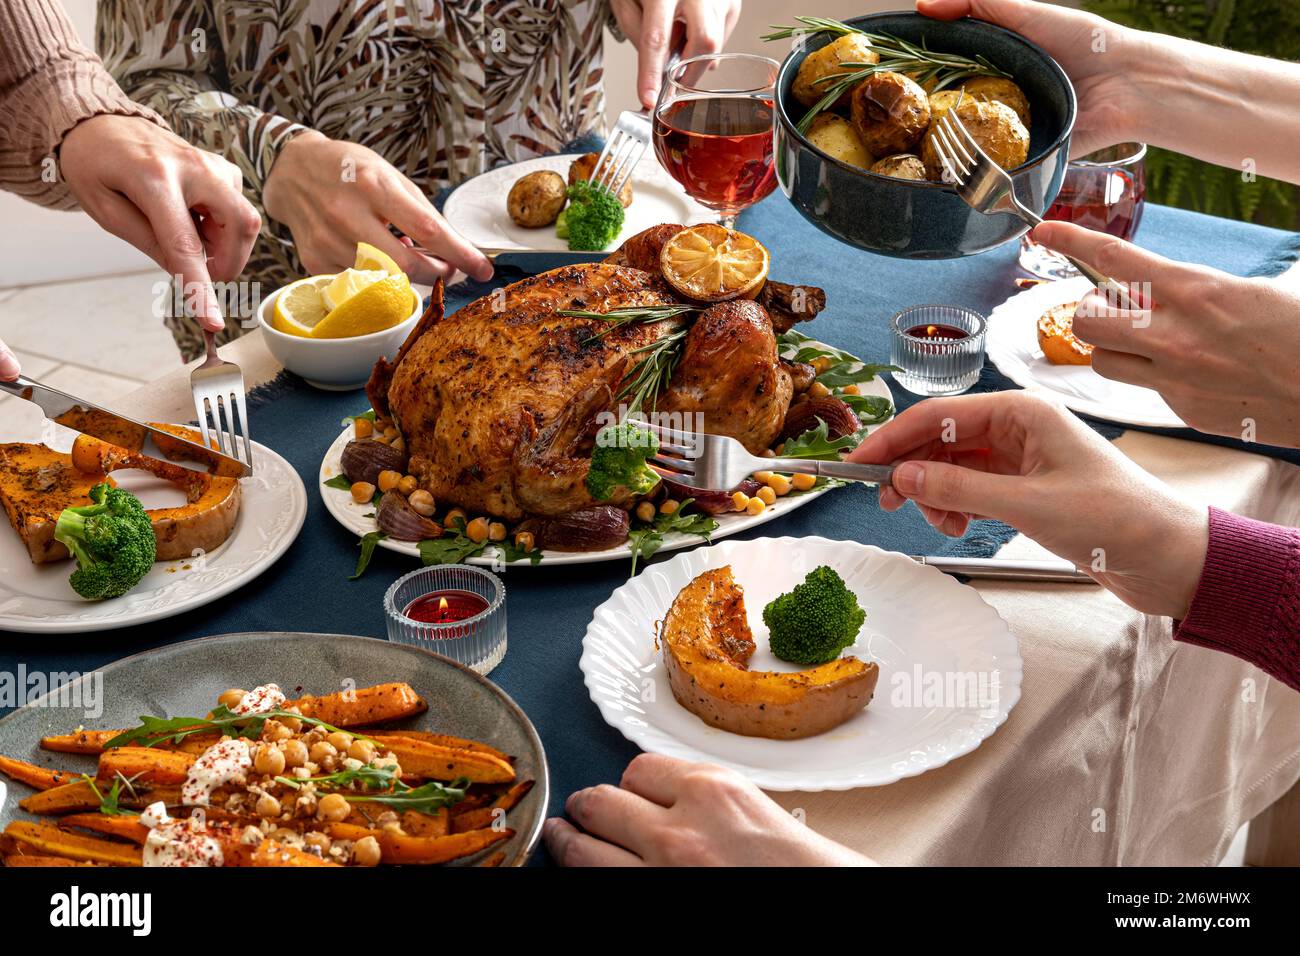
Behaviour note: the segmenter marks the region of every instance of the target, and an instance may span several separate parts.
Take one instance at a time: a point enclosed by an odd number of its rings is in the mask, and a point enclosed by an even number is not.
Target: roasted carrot
[[[41,739],[41,749],[59,752],[94,755],[103,753],[107,742],[126,732],[123,730],[83,730],[74,734],[50,736]],[[198,755],[220,739],[217,733],[192,734],[183,738],[178,743],[174,743],[169,739],[153,744],[150,749],[183,752]]]
[[[383,864],[433,865],[471,855],[512,837],[515,831],[507,828],[496,830],[489,828],[443,836],[420,836],[373,829],[346,823],[330,824],[326,832],[334,839],[359,840],[367,836],[373,836],[380,844]]]
[[[51,825],[16,820],[10,822],[5,831],[6,835],[39,851],[39,855],[48,855],[125,866],[141,866],[141,849],[137,846],[69,833]]]
[[[451,818],[451,833],[457,833],[480,829],[491,825],[501,815],[514,808],[532,789],[534,782],[530,780],[517,783],[499,796],[487,806],[468,810]]]
[[[39,790],[47,790],[80,779],[81,774],[70,771],[62,771],[44,767],[13,758],[0,756],[0,772],[19,782]]]
[[[162,785],[184,783],[196,757],[191,754],[140,747],[123,747],[103,752],[99,759],[97,775],[102,781],[116,778],[118,774],[127,779]]]
[[[506,761],[487,753],[443,746],[414,738],[394,736],[384,740],[383,744],[397,757],[404,773],[435,780],[450,781],[464,776],[474,783],[505,783],[515,780],[515,769]]]
[[[445,806],[432,813],[426,813],[415,811],[404,811],[401,817],[401,828],[412,835],[429,837],[444,836],[450,834],[450,810]]]
[[[442,734],[403,729],[394,731],[372,733],[367,735],[382,743],[389,738],[406,738],[420,740],[447,747],[475,751],[492,755],[505,762],[513,762],[513,758],[501,751],[487,744],[474,740]]]
[[[427,703],[405,682],[395,682],[317,697],[307,696],[285,705],[294,706],[304,715],[338,727],[352,727],[381,723],[415,715],[427,709]]]
[[[85,782],[73,782],[34,794],[20,801],[19,806],[30,813],[43,815],[62,814],[80,811],[97,811],[101,805],[101,795],[105,793],[105,787],[101,785],[92,786]],[[179,788],[156,787],[149,790],[139,790],[133,795],[126,791],[119,796],[119,804],[124,807],[141,808],[160,800],[169,806],[180,805]],[[217,791],[213,800],[219,799],[222,791]]]
[[[140,822],[138,815],[111,815],[100,813],[74,813],[59,819],[59,826],[63,828],[76,827],[129,840],[134,843],[143,845],[150,830]]]
[[[102,863],[83,861],[60,857],[32,854],[10,854],[3,857],[4,865],[8,867],[95,867],[107,865]]]

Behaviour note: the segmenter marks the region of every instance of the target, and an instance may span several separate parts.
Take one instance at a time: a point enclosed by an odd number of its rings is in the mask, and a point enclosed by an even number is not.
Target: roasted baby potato
[[[563,178],[553,171],[541,170],[524,175],[514,183],[507,197],[507,210],[514,222],[525,228],[538,228],[553,224],[567,202],[567,187]]]
[[[961,83],[961,89],[977,100],[1001,102],[1012,108],[1027,130],[1031,125],[1031,117],[1029,104],[1026,96],[1018,85],[1009,79],[985,76],[972,78]]]
[[[1012,109],[1001,102],[964,99],[950,109],[972,137],[999,166],[1009,170],[1021,165],[1027,160],[1029,140],[1028,132]],[[920,155],[925,165],[928,178],[942,182],[944,170],[936,147],[936,125],[931,125],[922,142]]]
[[[929,100],[932,125],[938,121],[951,107],[965,98],[974,98],[967,95],[962,89],[946,89],[941,91],[929,94]]]
[[[862,34],[846,34],[833,42],[809,54],[801,63],[792,86],[792,92],[796,99],[806,106],[812,106],[824,96],[833,81],[818,83],[821,79],[850,71],[840,63],[861,63],[874,64],[879,62],[879,55],[873,50],[869,41]],[[844,102],[845,97],[840,97],[839,103]]]
[[[835,159],[848,164],[864,168],[870,167],[873,161],[872,155],[866,150],[853,125],[845,119],[837,115],[829,113],[821,113],[813,121],[806,134],[810,142],[819,149]]]
[[[1037,337],[1039,345],[1048,361],[1055,365],[1091,365],[1094,346],[1077,338],[1072,327],[1077,302],[1071,302],[1049,308],[1037,321]]]
[[[852,122],[865,148],[874,156],[885,156],[910,151],[922,139],[930,123],[930,110],[928,98],[922,88],[914,81],[899,73],[883,71],[870,75],[853,89],[851,100]]]
[[[572,162],[568,174],[568,183],[571,185],[579,181],[591,179],[599,156],[595,153],[588,153],[579,157]],[[632,188],[629,179],[620,190],[618,197],[621,205],[625,208],[629,207],[633,200]]]
[[[882,158],[871,166],[871,171],[878,174],[897,178],[915,180],[925,180],[927,176],[925,166],[921,159],[913,154],[903,153]]]

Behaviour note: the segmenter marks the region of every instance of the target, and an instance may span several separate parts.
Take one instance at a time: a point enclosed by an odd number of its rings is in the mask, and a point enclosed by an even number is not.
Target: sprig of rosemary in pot
[[[937,53],[930,51],[924,42],[917,44],[886,33],[869,33],[834,19],[815,17],[796,17],[799,26],[773,26],[773,32],[762,37],[764,41],[773,41],[827,32],[838,36],[858,34],[866,38],[881,60],[875,64],[847,61],[839,63],[846,72],[825,75],[814,82],[826,86],[826,92],[807,112],[796,126],[801,133],[806,132],[815,117],[840,99],[845,91],[876,72],[889,71],[906,74],[932,93],[977,76],[990,76],[1011,79],[1010,74],[996,66],[982,55],[968,57],[959,54]]]

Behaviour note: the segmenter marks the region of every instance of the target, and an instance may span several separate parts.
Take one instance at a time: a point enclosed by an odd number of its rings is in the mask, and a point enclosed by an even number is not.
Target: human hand
[[[243,269],[260,228],[260,216],[242,194],[242,177],[237,167],[215,154],[194,148],[176,135],[142,118],[102,114],[81,121],[66,134],[59,149],[59,165],[62,176],[83,210],[101,227],[137,247],[171,275],[180,277],[186,301],[194,304],[195,315],[206,330],[219,331],[225,326],[211,280],[233,280]]]
[[[602,785],[575,792],[566,803],[566,812],[585,832],[559,817],[548,820],[543,832],[552,858],[563,866],[759,866],[872,865],[872,861],[813,832],[737,773],[723,768],[648,753],[637,756],[626,768],[620,786]]]
[[[656,103],[666,62],[671,52],[675,23],[680,22],[684,25],[685,43],[681,53],[682,59],[720,51],[730,35],[741,12],[741,0],[611,0],[611,5],[620,29],[638,49],[638,94],[643,107],[651,110]]]
[[[1053,249],[1090,264],[1123,285],[1134,286],[1142,311],[1123,311],[1098,290],[1079,301],[1073,328],[1081,340],[1094,344],[1093,369],[1107,378],[1155,389],[1188,425],[1202,432],[1290,447],[1300,447],[1300,296],[1267,279],[1238,277],[1207,267],[1169,260],[1109,235],[1064,222],[1048,221],[1035,228],[1031,238]]]
[[[0,340],[0,381],[13,381],[20,375],[20,365],[16,355]]]
[[[921,401],[869,436],[848,458],[851,462],[899,463],[891,487],[880,488],[881,508],[892,512],[913,499],[931,525],[953,537],[964,534],[972,518],[1000,519],[1086,572],[1131,607],[1146,613],[1184,618],[1202,572],[1208,543],[1208,510],[1186,502],[1062,408],[1020,391]]]
[[[1033,0],[917,0],[916,10],[924,15],[945,21],[969,16],[999,25],[1021,35],[1042,47],[1058,61],[1074,84],[1078,100],[1078,113],[1071,141],[1071,156],[1080,156],[1120,142],[1145,138],[1138,134],[1138,122],[1149,99],[1139,94],[1140,77],[1149,55],[1145,35],[1084,12]]]
[[[416,185],[374,151],[358,144],[331,139],[312,130],[298,135],[283,147],[264,185],[263,199],[268,215],[287,226],[293,235],[297,253],[305,268],[312,274],[334,273],[354,265],[356,244],[363,240],[388,254],[414,282],[431,284],[438,278],[449,279],[458,268],[481,282],[493,276],[492,262],[447,223]],[[389,232],[390,223],[402,231],[412,243],[430,254],[421,253]]]

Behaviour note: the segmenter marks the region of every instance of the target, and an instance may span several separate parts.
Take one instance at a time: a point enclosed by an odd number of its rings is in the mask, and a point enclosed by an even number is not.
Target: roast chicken
[[[605,313],[621,307],[674,304],[684,301],[659,274],[659,248],[683,226],[661,225],[633,237],[604,262],[571,265],[526,278],[445,316],[441,286],[435,288],[430,307],[391,364],[382,358],[373,371],[367,393],[378,413],[392,417],[410,456],[410,470],[437,501],[506,520],[565,515],[595,505],[584,484],[596,432],[618,412],[621,391],[641,349],[668,332],[689,327],[680,360],[656,406],[658,412],[700,413],[705,430],[734,437],[758,454],[778,440],[797,382],[807,382],[809,369],[779,359],[775,333],[812,316],[825,304],[820,290],[768,282],[756,300],[732,300],[662,321],[614,326],[604,320],[560,315],[565,309]]]

